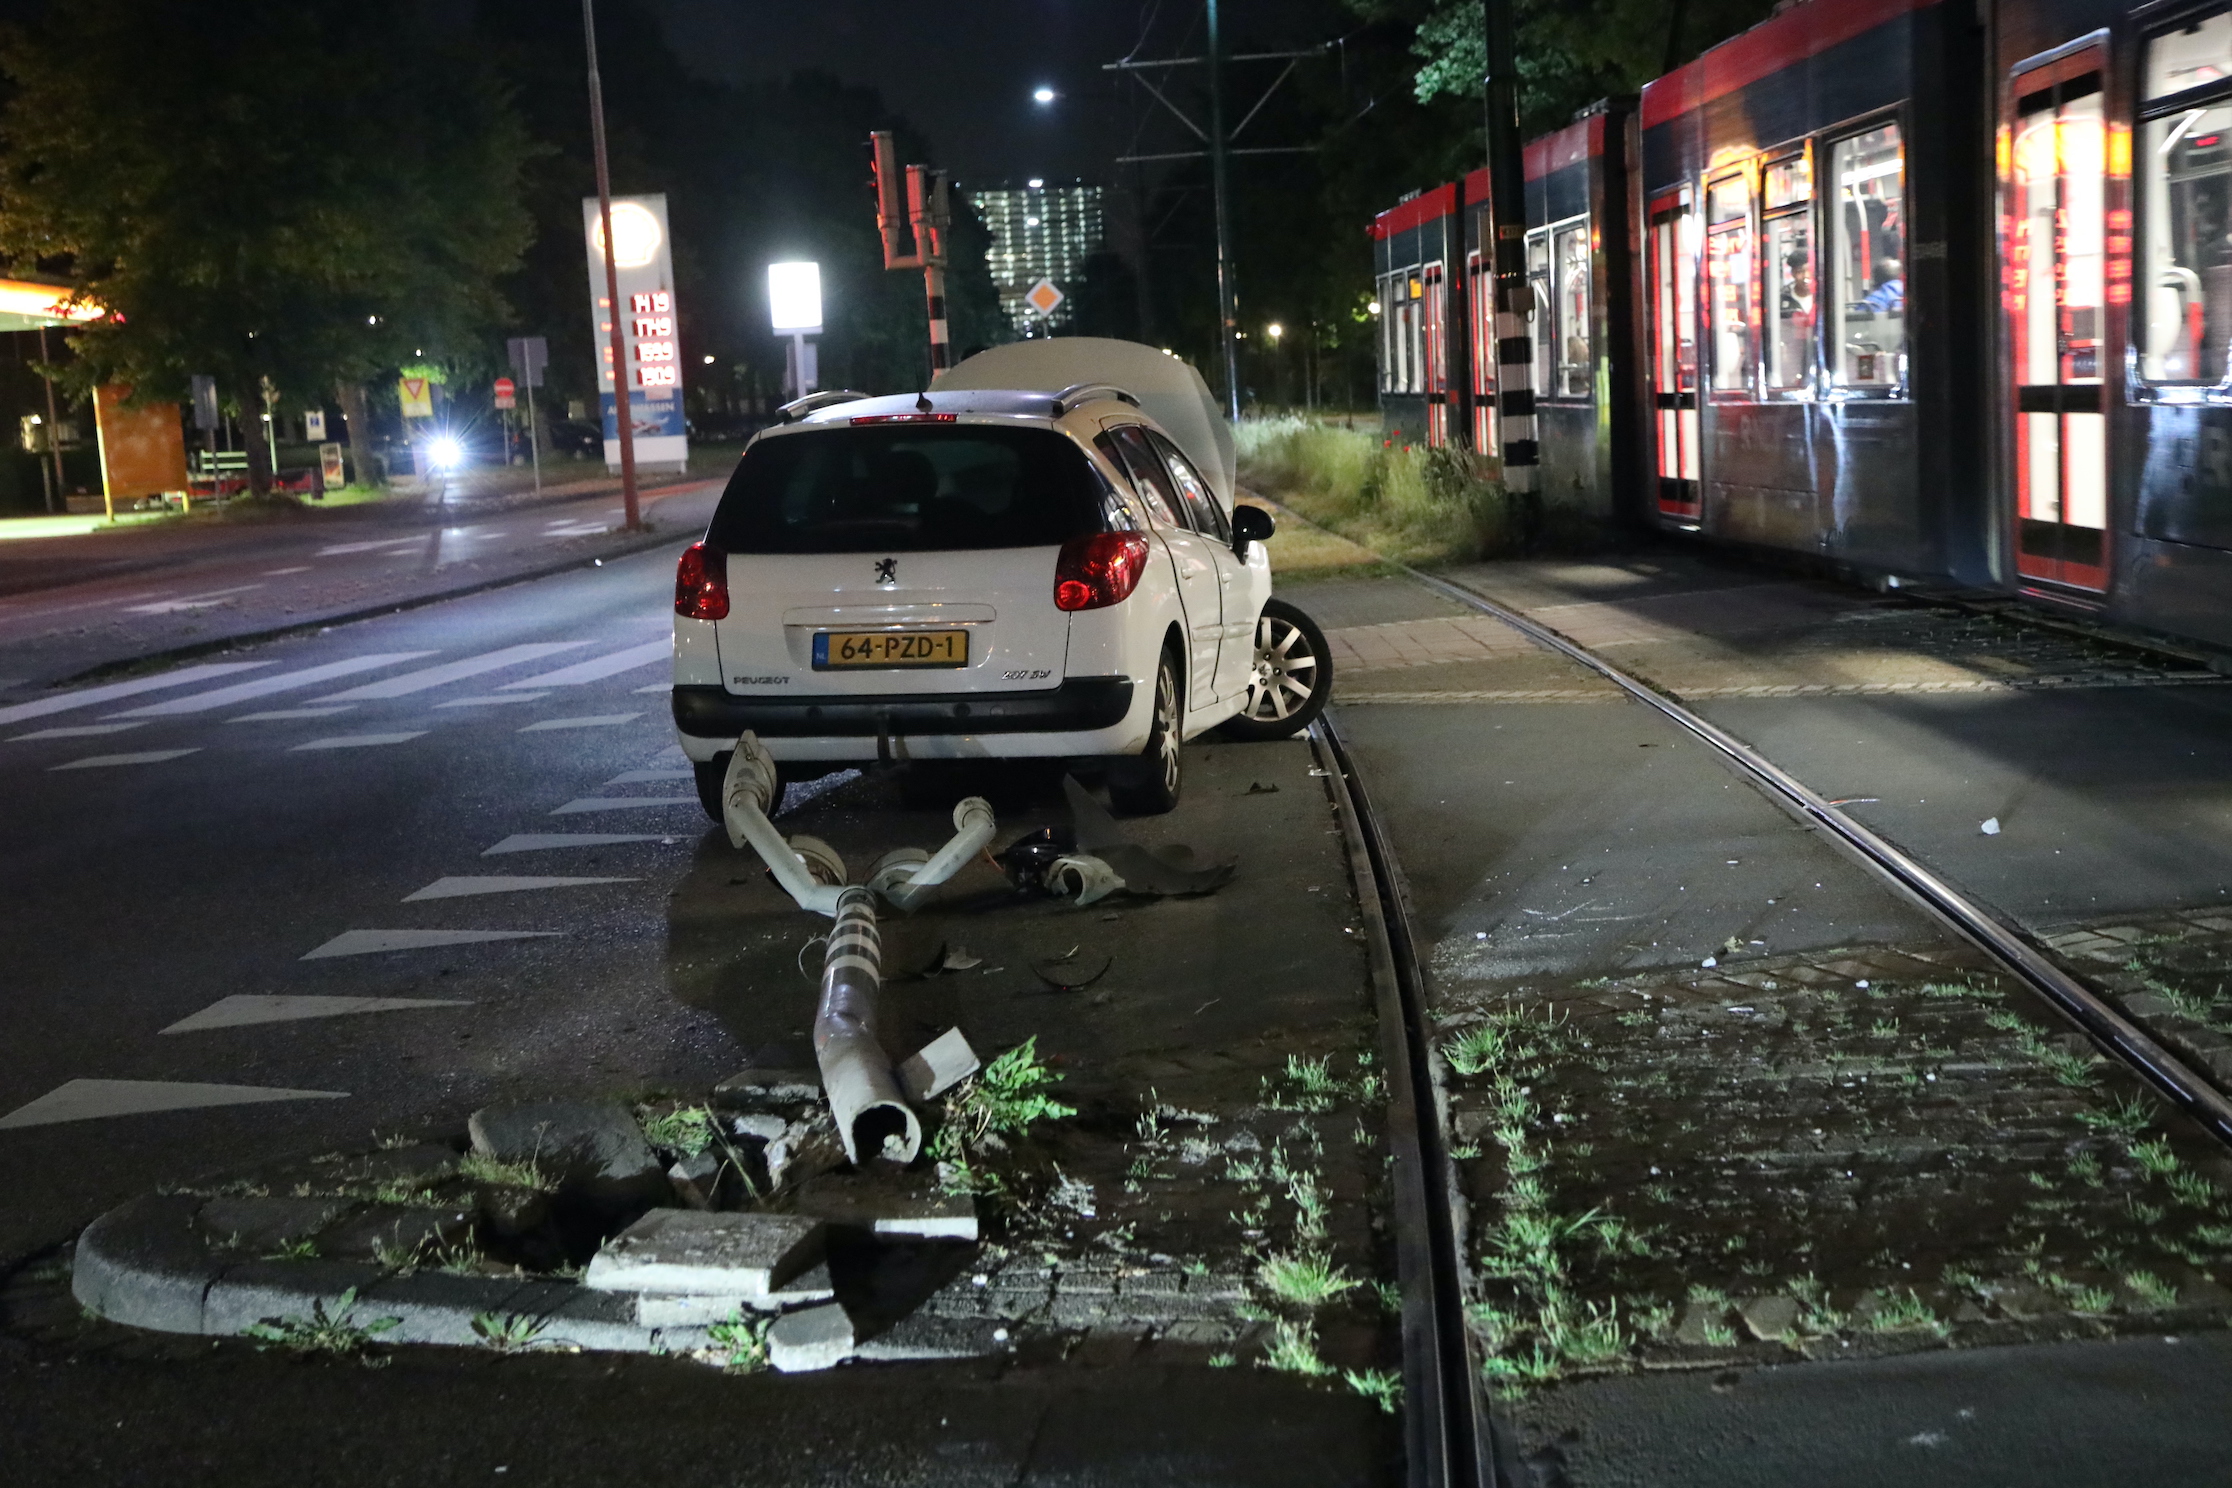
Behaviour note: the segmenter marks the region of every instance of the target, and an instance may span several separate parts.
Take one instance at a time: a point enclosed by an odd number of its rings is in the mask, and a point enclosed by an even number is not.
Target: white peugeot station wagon
[[[998,348],[962,362],[926,394],[879,397],[830,392],[801,399],[747,447],[702,541],[685,551],[678,570],[673,716],[707,811],[718,821],[720,786],[738,735],[752,730],[790,779],[808,779],[854,761],[1016,758],[1106,759],[1113,803],[1133,815],[1168,811],[1180,797],[1182,741],[1220,724],[1237,739],[1281,738],[1306,726],[1322,708],[1331,682],[1324,637],[1306,614],[1271,597],[1267,512],[1233,505],[1229,442],[1199,375],[1178,359],[1129,343],[1067,338]],[[1126,383],[1043,385],[1084,363]]]

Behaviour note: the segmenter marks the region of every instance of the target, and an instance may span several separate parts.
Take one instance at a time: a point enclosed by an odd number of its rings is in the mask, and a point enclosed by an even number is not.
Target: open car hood
[[[1145,414],[1161,426],[1210,481],[1228,512],[1233,504],[1236,482],[1236,451],[1232,431],[1200,374],[1188,363],[1144,344],[1108,338],[1056,337],[1011,343],[981,351],[944,372],[935,383],[936,391],[1015,390],[1054,392],[1079,384],[1106,383],[1136,396]]]

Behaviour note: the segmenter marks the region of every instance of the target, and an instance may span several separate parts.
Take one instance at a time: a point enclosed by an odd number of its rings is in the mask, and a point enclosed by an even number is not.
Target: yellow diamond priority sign
[[[1026,303],[1043,317],[1050,317],[1067,297],[1050,279],[1041,277],[1024,296]]]

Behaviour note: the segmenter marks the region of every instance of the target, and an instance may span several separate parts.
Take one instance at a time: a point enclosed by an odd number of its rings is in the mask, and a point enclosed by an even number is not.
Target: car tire
[[[1175,651],[1165,648],[1158,666],[1149,733],[1140,755],[1115,761],[1109,773],[1110,800],[1116,812],[1133,817],[1169,813],[1179,801],[1182,787],[1181,741],[1183,692],[1179,663]]]
[[[1288,738],[1308,727],[1320,714],[1331,692],[1332,669],[1325,636],[1314,620],[1297,607],[1275,598],[1267,601],[1255,628],[1255,657],[1242,711],[1223,726],[1223,736],[1244,743]]]
[[[723,751],[709,761],[692,763],[698,799],[705,814],[717,825],[726,824],[721,800],[726,776],[734,751]]]

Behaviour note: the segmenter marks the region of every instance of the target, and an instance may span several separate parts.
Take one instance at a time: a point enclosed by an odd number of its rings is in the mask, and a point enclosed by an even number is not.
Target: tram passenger
[[[1874,274],[1874,287],[1863,298],[1863,303],[1875,310],[1885,312],[1903,312],[1904,291],[1903,264],[1899,259],[1886,257],[1877,261]]]

